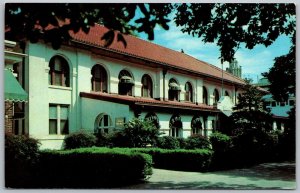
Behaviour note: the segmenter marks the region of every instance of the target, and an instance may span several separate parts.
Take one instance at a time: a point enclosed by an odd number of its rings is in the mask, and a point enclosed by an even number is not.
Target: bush
[[[145,180],[148,176],[152,174],[152,159],[150,155],[137,152],[127,151],[122,149],[100,148],[93,147],[95,148],[85,148],[61,151],[41,151],[40,165],[36,181],[38,183],[35,185],[44,188],[102,188],[115,187],[126,184]]]
[[[129,147],[146,147],[147,143],[153,145],[159,136],[159,130],[151,121],[134,118],[125,124],[123,132],[125,137],[127,137],[129,141]]]
[[[178,142],[177,138],[170,136],[162,136],[164,137],[159,137],[157,140],[156,146],[163,149],[179,149],[180,147],[179,140]]]
[[[115,133],[105,133],[99,132],[94,134],[96,137],[96,142],[95,146],[100,147],[110,147],[114,146],[112,144],[112,137],[113,137]]]
[[[86,147],[90,147],[95,145],[97,140],[95,136],[93,134],[89,133],[86,132],[82,130],[71,134],[67,136],[64,140],[64,149],[72,149]]]
[[[188,137],[186,141],[186,149],[211,149],[211,145],[209,140],[205,137],[201,135],[193,135],[189,137]]]
[[[181,149],[186,149],[187,147],[187,139],[183,138],[176,138],[179,143],[180,150]]]
[[[138,149],[136,148],[131,150],[146,153],[152,155],[153,163],[154,163],[154,167],[164,169],[176,170],[185,171],[199,171],[203,172],[208,170],[211,162],[212,152],[212,151],[206,149],[188,150],[171,150],[155,148],[144,148]]]
[[[24,136],[14,135],[10,134],[6,134],[5,137],[5,187],[18,187],[22,186],[32,179],[32,175],[31,177],[31,172],[35,167],[39,157],[39,147],[40,143],[35,139]]]

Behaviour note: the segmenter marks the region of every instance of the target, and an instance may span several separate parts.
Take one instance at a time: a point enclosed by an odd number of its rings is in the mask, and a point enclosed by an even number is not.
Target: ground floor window
[[[100,133],[98,132],[105,133],[109,133],[109,130],[113,129],[112,128],[112,122],[111,118],[108,114],[102,113],[98,115],[95,121],[95,133]]]
[[[202,124],[200,116],[194,116],[192,119],[191,124],[192,132],[191,134],[193,135],[198,134],[202,134]]]
[[[183,133],[182,127],[183,129],[182,124],[181,117],[178,115],[173,115],[170,120],[169,126],[170,128],[170,136],[177,137],[182,137],[182,131]]]
[[[68,122],[69,112],[69,107],[68,105],[64,105],[50,104],[49,107],[49,134],[53,135],[56,134],[63,134],[61,135],[69,134],[69,126]]]
[[[156,114],[152,112],[148,113],[145,117],[145,120],[151,121],[156,127],[156,128],[160,128],[159,121],[159,120]]]

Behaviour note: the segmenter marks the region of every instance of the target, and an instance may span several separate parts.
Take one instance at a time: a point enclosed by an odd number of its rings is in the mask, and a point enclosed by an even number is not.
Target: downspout
[[[163,101],[165,101],[165,76],[167,72],[167,70],[165,69],[163,69]]]

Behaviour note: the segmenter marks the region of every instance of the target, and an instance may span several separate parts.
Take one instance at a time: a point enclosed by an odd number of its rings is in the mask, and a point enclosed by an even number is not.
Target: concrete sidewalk
[[[153,174],[147,183],[139,184],[126,187],[124,189],[296,189],[295,170],[295,162],[285,162],[283,163],[268,163],[262,164],[246,169],[239,169],[223,171],[203,173],[195,172],[184,172],[167,170],[157,169],[153,169]]]

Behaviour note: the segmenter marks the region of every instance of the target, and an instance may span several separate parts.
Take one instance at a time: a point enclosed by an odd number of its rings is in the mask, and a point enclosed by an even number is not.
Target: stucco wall
[[[141,80],[143,75],[147,74],[152,78],[153,86],[153,98],[163,98],[163,73],[162,68],[153,68],[92,54],[90,51],[62,46],[60,50],[54,50],[49,46],[39,43],[34,44],[28,43],[26,49],[27,56],[25,64],[25,82],[25,89],[29,94],[29,102],[26,106],[25,125],[31,136],[41,140],[43,148],[56,148],[60,147],[65,136],[60,134],[56,135],[49,135],[49,104],[62,104],[69,105],[69,133],[82,129],[93,131],[96,117],[101,113],[105,112],[111,116],[113,123],[116,117],[126,117],[126,122],[134,117],[134,113],[125,105],[97,100],[84,98],[80,98],[80,92],[89,92],[92,90],[91,83],[91,70],[94,65],[99,64],[106,69],[108,77],[108,92],[114,94],[118,94],[118,76],[121,70],[125,69],[131,73],[135,83],[133,90],[133,96],[141,97]],[[165,79],[165,98],[168,99],[169,80],[173,78],[177,80],[181,88],[180,101],[184,101],[185,87],[186,82],[190,82],[193,88],[193,97],[194,103],[202,103],[202,86],[207,87],[209,98],[209,104],[213,105],[213,90],[217,88],[221,97],[221,84],[214,82],[205,80],[202,78],[169,70],[166,74]],[[49,66],[50,59],[56,55],[60,55],[68,62],[70,70],[70,87],[51,86],[48,82]],[[176,111],[167,113],[157,112],[162,130],[169,131],[169,122],[171,117]],[[183,137],[189,136],[191,132],[190,123],[193,115],[180,115],[183,123]],[[226,89],[232,97],[234,97],[234,86],[224,84],[224,93]],[[211,129],[211,121],[216,118],[212,116],[207,119],[207,128]]]

